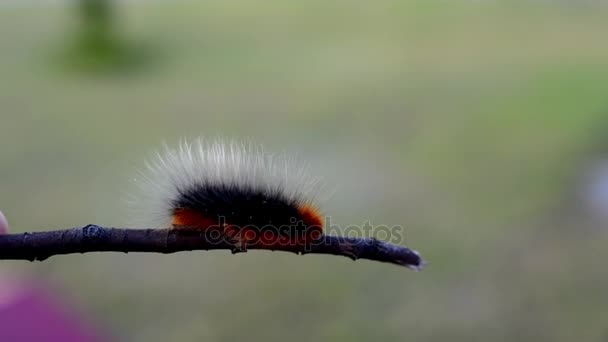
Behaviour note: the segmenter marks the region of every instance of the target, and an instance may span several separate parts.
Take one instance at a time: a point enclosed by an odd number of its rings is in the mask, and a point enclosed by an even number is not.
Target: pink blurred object
[[[0,235],[7,234],[8,234],[9,230],[8,224],[7,220],[1,211],[0,212]]]
[[[36,283],[24,281],[9,281],[5,279],[0,279],[0,341],[21,342],[95,342],[109,341],[108,337],[104,338],[74,310],[56,295],[45,289],[40,288]]]

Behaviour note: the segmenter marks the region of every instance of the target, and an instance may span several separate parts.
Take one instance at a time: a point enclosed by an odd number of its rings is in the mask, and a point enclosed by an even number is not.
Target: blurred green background
[[[105,329],[124,341],[232,341],[236,340],[311,341],[326,337],[338,341],[410,340],[415,341],[605,341],[608,337],[608,275],[605,270],[608,236],[608,168],[600,167],[608,158],[608,6],[599,1],[164,1],[115,2],[113,27],[133,60],[90,68],[68,52],[80,28],[74,2],[10,1],[0,2],[0,207],[16,232],[66,228],[90,223],[124,227],[130,220],[124,199],[137,169],[162,143],[203,136],[252,139],[270,150],[296,154],[329,184],[322,208],[339,225],[371,223],[405,226],[405,244],[418,249],[430,263],[421,274],[384,264],[333,257],[256,252],[232,256],[229,252],[202,252],[167,255],[133,254],[91,254],[54,257],[43,263],[1,262],[0,275],[34,277],[59,289]]]

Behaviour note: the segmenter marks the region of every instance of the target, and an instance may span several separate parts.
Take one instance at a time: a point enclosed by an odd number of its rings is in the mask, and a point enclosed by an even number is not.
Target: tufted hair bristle
[[[144,227],[169,227],[176,204],[183,195],[202,185],[231,189],[244,189],[258,193],[276,195],[288,202],[300,205],[314,206],[314,202],[322,184],[316,179],[308,176],[307,167],[284,154],[277,155],[266,153],[260,145],[233,141],[225,142],[220,139],[209,141],[200,138],[191,142],[183,141],[175,148],[165,145],[162,151],[158,153],[146,163],[146,167],[134,180],[137,190],[128,201],[132,210],[133,224]]]

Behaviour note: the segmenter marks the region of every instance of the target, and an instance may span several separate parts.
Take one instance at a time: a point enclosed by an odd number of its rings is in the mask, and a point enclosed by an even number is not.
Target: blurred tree
[[[81,36],[83,46],[95,53],[106,53],[113,50],[116,44],[112,30],[113,12],[111,0],[79,0],[78,3],[82,27]]]
[[[113,0],[79,0],[75,3],[78,20],[75,36],[68,50],[67,65],[72,68],[83,69],[87,71],[99,71],[106,72],[118,69],[122,71],[135,69],[144,62],[144,48],[126,40],[121,33],[116,22],[116,6]]]

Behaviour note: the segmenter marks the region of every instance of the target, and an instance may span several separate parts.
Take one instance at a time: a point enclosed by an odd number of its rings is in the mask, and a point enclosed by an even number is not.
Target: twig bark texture
[[[242,252],[246,250],[236,250],[234,244],[227,241],[209,241],[204,235],[191,231],[176,229],[136,229],[108,228],[95,225],[86,226],[63,230],[5,235],[0,236],[0,259],[41,261],[55,255],[96,252],[136,252],[171,253],[198,250],[229,250]],[[285,251],[300,254],[323,254],[349,257],[354,260],[365,259],[390,263],[418,270],[423,266],[424,262],[417,252],[406,247],[394,245],[371,238],[353,238],[328,235],[305,247],[293,245],[283,246],[247,246],[247,250],[257,249]]]

